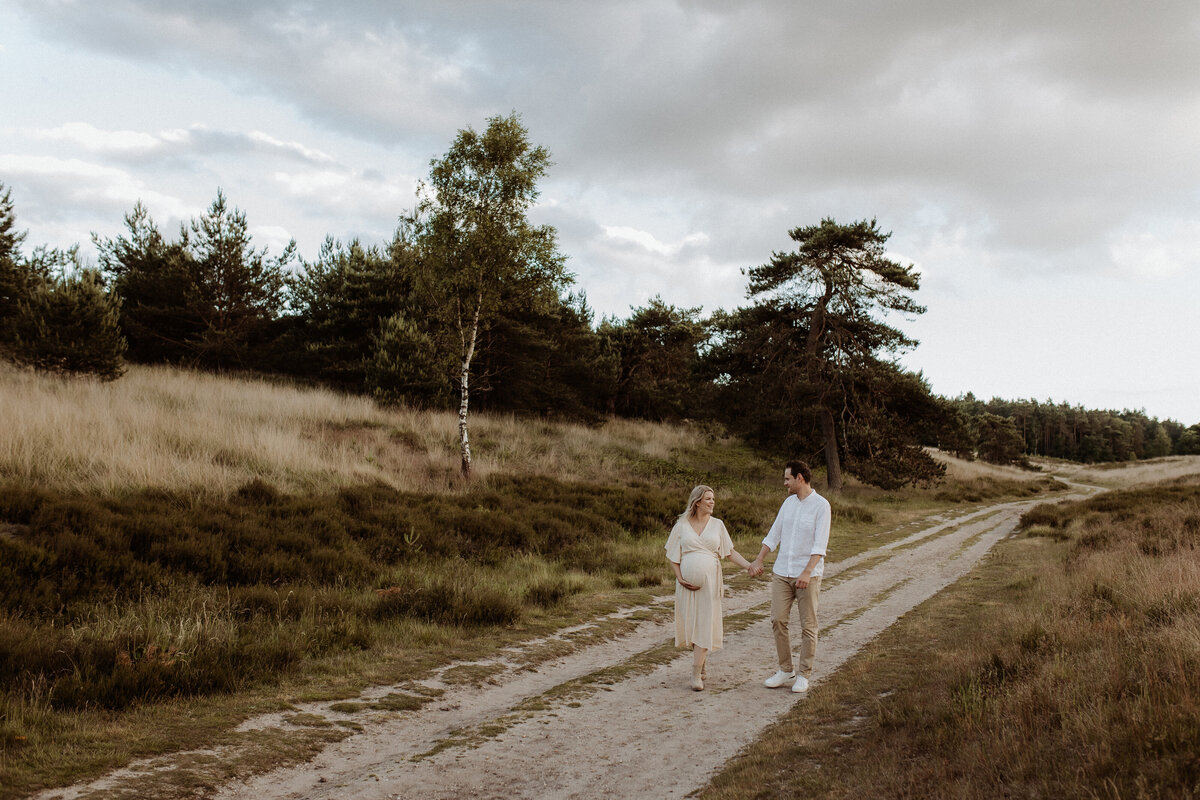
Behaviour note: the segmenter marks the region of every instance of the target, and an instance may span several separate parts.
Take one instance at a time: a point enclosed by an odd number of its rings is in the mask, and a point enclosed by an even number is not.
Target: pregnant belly
[[[684,578],[688,583],[702,587],[711,582],[716,582],[718,570],[718,562],[713,555],[697,552],[692,552],[684,555],[680,563],[681,572]]]

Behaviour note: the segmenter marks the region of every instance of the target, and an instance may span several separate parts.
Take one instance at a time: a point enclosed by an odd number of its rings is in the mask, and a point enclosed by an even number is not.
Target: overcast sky
[[[951,0],[892,2],[527,0],[454,2],[229,0],[0,0],[0,179],[11,191],[26,246],[77,244],[94,260],[91,233],[114,237],[139,198],[167,235],[208,207],[219,188],[247,214],[256,243],[278,253],[292,237],[310,261],[326,236],[382,244],[414,201],[414,186],[462,127],[485,128],[488,117],[516,112],[554,160],[534,218],[557,227],[562,252],[596,312],[623,318],[657,294],[673,305],[711,310],[746,304],[743,270],[791,247],[788,230],[832,217],[841,222],[874,218],[892,234],[890,253],[920,270],[926,315],[898,324],[922,344],[901,359],[942,394],[1063,401],[1092,408],[1134,409],[1193,425],[1200,414],[1200,3],[1090,0],[977,4]]]

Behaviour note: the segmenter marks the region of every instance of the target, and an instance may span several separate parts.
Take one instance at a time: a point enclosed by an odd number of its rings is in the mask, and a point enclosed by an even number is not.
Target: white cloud
[[[267,225],[265,226],[254,226],[249,230],[256,245],[260,247],[264,245],[268,248],[270,256],[277,256],[282,253],[294,237],[285,227]]]
[[[131,130],[105,130],[89,123],[75,121],[50,129],[32,130],[28,133],[33,137],[75,145],[89,152],[125,161],[134,160],[144,161],[185,156],[252,153],[314,164],[331,165],[337,163],[331,155],[296,141],[287,141],[260,130],[240,131],[214,129],[204,124],[195,124],[188,128],[167,129],[154,133]]]
[[[414,205],[416,179],[404,175],[389,179],[357,172],[325,170],[287,172],[277,171],[270,176],[285,196],[303,203],[308,216],[330,220],[346,220],[354,230],[361,230],[364,225],[374,228],[382,234],[390,235],[401,213]]]
[[[333,157],[320,151],[309,148],[298,142],[285,142],[260,131],[250,131],[245,137],[251,142],[262,146],[266,149],[295,154],[305,160],[316,163],[334,163]]]
[[[321,196],[328,196],[331,192],[340,193],[348,189],[351,185],[351,177],[344,173],[325,170],[301,173],[290,173],[279,171],[273,173],[274,180],[286,189],[288,193],[297,197],[311,198]]]
[[[92,152],[144,152],[162,148],[163,139],[146,133],[126,130],[116,131],[104,131],[91,124],[80,122],[73,122],[40,133],[48,139],[73,142]]]
[[[709,237],[703,233],[691,233],[675,243],[664,243],[658,240],[652,233],[634,228],[622,226],[601,226],[606,237],[617,242],[626,242],[634,244],[654,254],[662,256],[676,256],[686,248],[702,247],[709,242]]]
[[[1115,236],[1110,246],[1113,261],[1119,273],[1130,275],[1139,279],[1160,281],[1181,276],[1186,273],[1200,274],[1200,222],[1190,221],[1173,225],[1165,232],[1140,231],[1136,232],[1123,232]]]
[[[177,198],[154,191],[128,171],[76,158],[5,154],[0,157],[0,174],[44,189],[44,193],[79,206],[97,205],[101,208],[110,209],[116,207],[130,208],[140,199],[173,214],[182,213],[184,208]],[[58,217],[63,212],[48,208],[52,215]]]
[[[2,154],[0,158],[0,170],[7,174],[24,175],[28,176],[63,175],[84,178],[108,177],[127,177],[125,173],[114,168],[103,166],[77,159],[66,159],[49,156]]]

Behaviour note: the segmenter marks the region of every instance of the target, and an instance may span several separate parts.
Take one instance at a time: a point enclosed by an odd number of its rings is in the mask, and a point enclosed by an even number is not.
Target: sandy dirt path
[[[419,710],[364,717],[334,713],[327,703],[309,705],[300,712],[362,722],[365,730],[327,748],[313,760],[222,787],[216,798],[367,800],[478,798],[679,798],[703,786],[723,764],[804,696],[787,689],[766,689],[761,681],[775,669],[765,580],[725,600],[726,619],[742,614],[743,628],[727,624],[724,649],[710,656],[706,691],[690,691],[690,652],[670,650],[674,630],[665,613],[639,623],[633,633],[585,648],[532,670],[511,669],[482,686],[446,685],[431,679],[426,685],[445,693]],[[819,613],[822,627],[811,692],[821,691],[821,680],[902,615],[968,572],[996,542],[1012,533],[1022,512],[1045,498],[996,505],[954,518],[931,517],[910,536],[827,566]],[[120,790],[125,780],[143,782],[155,770],[171,769],[170,759],[133,765],[88,785],[42,793],[41,800],[86,798]],[[284,714],[250,720],[243,728],[287,728]],[[394,687],[376,687],[367,698],[385,696]],[[637,620],[647,609],[628,609],[621,613]]]

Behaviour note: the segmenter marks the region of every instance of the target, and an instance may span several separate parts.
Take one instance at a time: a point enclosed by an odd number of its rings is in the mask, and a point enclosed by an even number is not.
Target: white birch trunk
[[[468,417],[469,395],[469,383],[470,367],[477,338],[481,304],[481,299],[476,306],[470,332],[469,339],[464,339],[463,357],[461,363],[460,384],[461,394],[458,429],[460,437],[461,469],[464,478],[469,478],[471,469],[471,456],[469,440]]]

